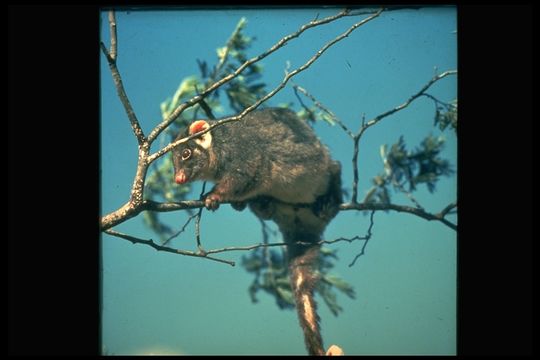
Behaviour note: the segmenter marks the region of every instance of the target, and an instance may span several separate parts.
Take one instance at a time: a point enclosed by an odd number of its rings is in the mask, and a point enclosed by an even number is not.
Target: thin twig
[[[353,141],[353,155],[352,159],[353,171],[353,176],[352,197],[351,199],[352,203],[357,204],[358,184],[359,177],[358,172],[358,160],[359,146],[359,142],[362,132],[361,133],[354,136]]]
[[[291,79],[291,83],[293,86],[294,93],[300,104],[309,115],[308,115],[311,119],[315,120],[315,115],[313,111],[306,105],[304,103],[302,99],[299,94],[298,85],[297,87]]]
[[[354,138],[354,134],[352,132],[334,113],[326,107],[320,102],[312,95],[306,90],[300,86],[292,82],[292,79],[291,81],[294,89],[301,92],[313,102],[315,106],[322,110],[324,112],[328,114],[332,119],[334,121],[352,138]]]
[[[185,222],[181,229],[174,234],[172,235],[168,238],[162,243],[163,246],[167,245],[170,241],[177,237],[182,233],[183,233],[189,224],[197,215],[198,214],[194,214],[190,216],[189,216],[188,220]]]
[[[109,20],[111,32],[111,52],[107,51],[103,43],[101,43],[101,48],[107,59],[114,83],[119,97],[123,105],[131,125],[133,131],[137,139],[139,146],[140,147],[147,142],[146,138],[128,98],[121,77],[116,64],[117,54],[116,21],[114,15],[114,11],[109,11]]]
[[[384,118],[389,116],[409,106],[412,101],[421,96],[436,82],[442,79],[447,76],[452,75],[456,75],[458,70],[450,70],[434,77],[415,94],[413,95],[406,101],[402,104],[394,108],[383,113],[378,115],[367,123],[365,126],[368,127],[373,126]]]
[[[209,256],[206,254],[201,254],[200,252],[196,252],[172,248],[160,245],[155,243],[152,239],[146,240],[142,239],[129,235],[121,233],[111,229],[103,231],[107,234],[127,240],[135,244],[137,243],[146,245],[150,246],[158,251],[161,251],[188,256],[204,258],[215,261],[227,264],[235,267],[235,262],[221,259]]]
[[[435,105],[439,104],[446,108],[448,110],[452,110],[456,108],[456,105],[442,101],[438,99],[432,95],[427,93],[425,93],[420,96],[424,96],[429,98],[435,102]]]
[[[245,62],[232,73],[219,80],[204,90],[202,94],[196,96],[187,101],[174,110],[168,117],[152,130],[148,137],[151,142],[154,139],[186,109],[194,105],[207,95],[221,86],[235,78],[245,70],[249,66],[263,59],[288,43],[292,39],[299,37],[305,30],[324,24],[328,23],[345,16],[350,12],[346,9],[335,15],[316,21],[310,21],[309,23],[305,24],[297,31],[284,37],[281,39],[269,49],[263,53],[250,59]]]
[[[335,15],[321,20],[312,21],[303,26],[296,32],[283,38],[271,48],[262,54],[244,63],[233,73],[216,82],[202,93],[194,97],[174,110],[167,118],[155,127],[146,139],[126,94],[116,63],[102,43],[101,47],[107,58],[119,97],[123,104],[131,124],[139,145],[139,153],[137,169],[129,201],[119,209],[101,217],[101,229],[105,230],[134,216],[143,211],[143,196],[145,175],[151,163],[174,147],[196,136],[202,135],[202,133],[194,134],[190,137],[179,140],[166,146],[157,152],[149,156],[149,149],[153,141],[184,109],[195,104],[203,99],[211,92],[240,74],[249,65],[262,59],[286,44],[291,39],[297,37],[306,30],[313,27],[328,23],[348,14],[349,10],[345,10]],[[248,113],[273,96],[284,87],[289,79],[307,68],[315,61],[331,46],[350,34],[353,30],[381,14],[382,8],[379,12],[355,24],[343,34],[328,43],[305,64],[286,76],[280,85],[271,92],[238,115],[230,118],[220,120],[207,129],[204,133],[227,122],[239,120]]]
[[[360,139],[368,128],[376,124],[384,118],[389,116],[407,107],[416,99],[421,96],[425,95],[425,92],[436,82],[447,76],[457,74],[457,70],[450,70],[435,76],[415,94],[411,96],[408,100],[392,109],[378,115],[374,118],[366,123],[363,117],[359,132],[353,137],[354,148],[353,151],[353,181],[352,203],[357,204],[358,172],[358,163],[357,163]]]
[[[443,218],[455,208],[457,207],[457,203],[451,203],[443,209],[440,213],[436,214],[437,217]]]
[[[418,208],[423,210],[424,208],[420,204],[414,197],[411,192],[405,189],[402,184],[399,183],[396,178],[395,173],[392,173],[392,184],[396,187],[409,198],[410,201]]]
[[[443,218],[441,214],[447,213],[458,205],[456,204],[451,204],[447,206],[438,214],[434,215],[417,208],[406,206],[391,204],[355,204],[349,203],[340,205],[340,210],[371,210],[370,219],[370,225],[365,236],[356,236],[352,238],[347,238],[341,237],[334,240],[322,240],[316,243],[317,245],[328,244],[332,244],[345,241],[351,243],[357,240],[363,240],[365,241],[359,254],[358,253],[349,266],[353,266],[359,257],[364,255],[366,246],[372,235],[372,229],[374,225],[373,217],[376,211],[394,210],[394,211],[410,213],[421,217],[428,220],[437,220],[442,222],[451,228],[457,231],[457,227]],[[199,251],[195,252],[191,251],[176,249],[156,244],[153,240],[145,240],[121,233],[111,229],[103,231],[109,234],[136,243],[145,244],[159,250],[182,255],[206,258],[212,260],[228,264],[234,266],[235,262],[211,257],[208,255],[219,253],[233,251],[248,251],[260,248],[278,247],[295,245],[299,244],[308,245],[308,243],[302,242],[298,242],[294,244],[289,244],[284,242],[274,243],[269,243],[263,233],[264,242],[247,246],[237,246],[227,247],[209,250],[203,250],[199,246]]]
[[[286,242],[274,243],[268,243],[268,240],[265,236],[265,241],[262,243],[239,247],[235,246],[215,249],[204,251],[198,250],[200,251],[195,252],[187,250],[177,249],[162,245],[157,244],[151,239],[145,240],[110,229],[104,231],[105,233],[134,243],[147,245],[157,250],[180,255],[205,258],[211,260],[228,264],[234,266],[235,262],[217,258],[208,255],[219,253],[234,251],[247,251],[259,248],[279,247],[297,245],[314,245],[303,242],[298,242],[294,244],[284,243]],[[362,237],[356,236],[353,238],[340,238],[333,240],[322,240],[316,243],[317,245],[328,244],[332,244],[344,241],[351,243],[356,240],[364,240],[367,242],[370,238],[373,225],[373,211],[370,217],[371,222],[367,232],[366,236]],[[365,243],[362,249],[362,255],[365,248]]]
[[[418,216],[430,221],[434,220],[439,221],[456,231],[458,226],[446,220],[442,214],[446,215],[451,210],[457,207],[455,203],[448,205],[442,212],[435,214],[429,213],[422,209],[404,205],[375,203],[352,203],[344,203],[339,206],[340,211],[347,211],[351,210],[364,211],[368,211],[372,210],[379,211],[394,211],[407,213]],[[168,203],[160,203],[149,200],[144,200],[143,204],[138,208],[136,213],[131,216],[132,217],[143,211],[147,211],[166,212],[189,209],[194,209],[204,207],[204,202],[199,200],[188,200],[180,202]],[[101,229],[105,230],[121,222],[119,221],[108,227]]]
[[[247,251],[263,247],[275,247],[288,246],[290,245],[284,242],[279,242],[281,243],[260,243],[247,246],[236,246],[226,247],[210,250],[207,251],[207,254],[212,254],[224,252],[235,251]]]
[[[201,244],[200,238],[200,223],[202,216],[202,212],[204,208],[205,207],[201,207],[198,212],[197,215],[196,224],[195,222],[196,241],[197,247],[200,253],[204,254],[206,253]],[[204,204],[203,200],[206,186],[206,180],[203,184],[199,198]]]
[[[393,210],[394,211],[407,213],[415,215],[420,217],[429,221],[433,221],[433,220],[441,222],[453,230],[457,230],[457,225],[454,224],[442,217],[438,214],[432,214],[425,211],[425,210],[409,206],[392,204],[370,203],[345,203],[340,205],[340,210],[357,210],[362,211],[366,210],[385,211]]]
[[[360,26],[380,15],[381,11],[363,20],[352,25],[349,29],[326,44],[311,58],[303,65],[289,73],[287,73],[281,83],[275,88],[263,97],[237,115],[219,120],[206,129],[202,131],[171,143],[148,157],[148,163],[152,162],[162,156],[173,148],[177,146],[214,129],[214,128],[230,122],[238,121],[250,112],[257,108],[258,106],[272,97],[286,85],[289,79],[308,68],[329,48],[349,35],[353,31]],[[152,134],[149,137],[150,140]]]
[[[372,230],[374,223],[373,219],[375,211],[372,211],[370,215],[370,225],[368,229],[367,233],[363,240],[365,240],[361,249],[360,253],[356,255],[352,262],[349,265],[349,267],[352,267],[355,263],[359,257],[365,254],[365,249],[369,240],[371,239],[372,234]]]

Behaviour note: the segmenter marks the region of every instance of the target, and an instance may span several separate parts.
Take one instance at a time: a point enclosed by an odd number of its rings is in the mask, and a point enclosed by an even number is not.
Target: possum
[[[331,159],[329,151],[319,140],[311,127],[291,110],[280,108],[269,108],[250,112],[239,121],[226,123],[173,148],[174,182],[182,184],[197,180],[212,181],[215,185],[204,199],[205,208],[216,211],[221,203],[230,203],[236,210],[243,210],[247,205],[258,218],[275,221],[287,245],[288,267],[300,324],[303,330],[307,350],[310,355],[325,355],[314,297],[314,289],[318,279],[318,261],[320,254],[320,243],[325,228],[338,212],[342,200],[341,177],[341,164]],[[196,120],[176,137],[176,141],[207,129],[218,120]]]

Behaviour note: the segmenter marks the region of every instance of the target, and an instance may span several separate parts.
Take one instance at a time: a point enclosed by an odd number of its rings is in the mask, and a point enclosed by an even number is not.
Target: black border
[[[532,252],[531,244],[532,186],[532,127],[531,100],[533,71],[532,64],[532,6],[472,6],[460,5],[458,9],[459,59],[459,129],[458,162],[459,169],[458,188],[459,198],[458,269],[458,355],[523,355],[532,353]]]
[[[99,54],[98,9],[94,7],[72,6],[10,6],[8,10],[9,104],[8,197],[9,258],[8,283],[9,340],[8,353],[16,355],[97,355],[99,350],[99,230],[98,226],[99,204],[99,119],[98,58]]]
[[[8,197],[9,267],[8,272],[9,354],[99,354],[99,232],[97,221],[99,214],[99,56],[98,7],[78,6],[9,6],[8,53],[9,62]],[[533,191],[532,170],[536,165],[532,157],[532,89],[532,22],[533,6],[472,6],[460,5],[458,10],[459,62],[459,190],[458,355],[523,355],[532,353],[532,260],[531,223]]]

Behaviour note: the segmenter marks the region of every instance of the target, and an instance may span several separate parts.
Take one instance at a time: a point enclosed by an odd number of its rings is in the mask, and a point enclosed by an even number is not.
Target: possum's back
[[[243,120],[244,125],[256,129],[258,133],[257,137],[265,142],[272,142],[279,143],[283,141],[288,141],[300,144],[318,143],[319,141],[312,129],[291,110],[282,108],[268,108],[249,113]]]
[[[286,201],[296,197],[295,202],[310,203],[327,189],[329,169],[331,161],[330,156],[326,147],[322,145],[312,129],[291,110],[278,108],[269,108],[250,113],[238,123],[234,123],[230,130],[234,133],[232,138],[243,143],[250,152],[247,156],[260,156],[269,161],[270,167],[269,175],[264,182],[269,185],[265,194]]]

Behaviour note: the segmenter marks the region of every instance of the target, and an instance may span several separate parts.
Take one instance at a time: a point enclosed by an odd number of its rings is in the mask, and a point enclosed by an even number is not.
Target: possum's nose
[[[178,184],[183,184],[187,182],[187,178],[186,174],[182,171],[178,171],[175,177],[175,182]]]

